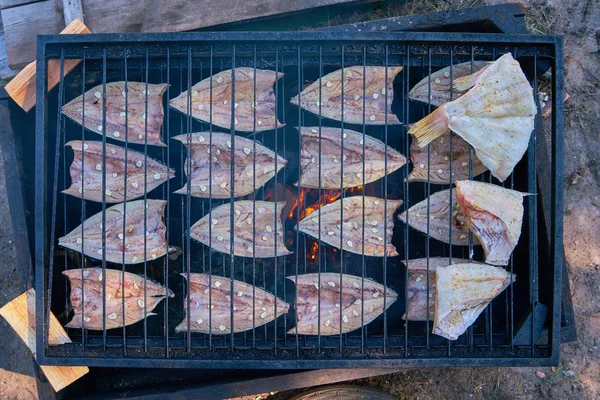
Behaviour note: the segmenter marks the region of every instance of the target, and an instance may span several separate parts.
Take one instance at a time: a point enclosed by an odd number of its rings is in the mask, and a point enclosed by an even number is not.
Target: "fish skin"
[[[125,106],[126,99],[124,95],[125,89],[125,81],[106,83],[106,97],[107,101],[106,114],[106,127],[99,129],[103,125],[102,102],[103,86],[99,85],[85,92],[85,110],[82,106],[82,96],[77,97],[62,107],[62,113],[78,123],[83,124],[82,111],[85,111],[85,128],[101,135],[108,132],[106,136],[119,141],[125,142],[127,133],[127,142],[131,143],[144,144],[147,131],[147,144],[164,147],[161,136],[161,128],[164,116],[163,103],[163,95],[167,88],[167,84],[148,84],[147,123],[146,129],[146,83],[140,82],[127,82],[127,111]],[[127,112],[127,117],[120,114]],[[126,117],[127,119],[127,132],[126,131]],[[116,137],[115,132],[120,133]],[[99,99],[96,94],[100,95]]]
[[[144,232],[144,199],[118,204],[106,209],[106,222],[105,226],[106,242],[106,262],[133,264],[144,262],[144,239],[146,243],[146,250],[147,262],[167,254],[167,243],[165,238],[166,228],[162,219],[167,202],[163,200],[147,200],[146,219],[146,232]],[[84,230],[83,243],[77,243],[77,240],[82,238],[82,229],[81,225],[63,237],[59,238],[59,245],[77,252],[81,252],[83,244],[85,255],[98,260],[102,260],[102,254],[97,252],[102,250],[102,211],[84,221]],[[123,204],[126,204],[126,227],[123,231]],[[123,245],[123,239],[118,238],[119,234],[124,235],[125,243],[125,249]]]
[[[391,243],[394,228],[393,215],[397,208],[402,204],[401,200],[387,200],[387,218],[384,226],[384,210],[385,200],[369,196],[364,196],[365,205],[363,221],[363,195],[344,198],[323,206],[299,222],[296,229],[315,238],[319,239],[319,215],[321,219],[320,241],[340,249],[340,207],[344,206],[343,219],[342,246],[343,250],[357,254],[363,254],[362,244],[363,238],[363,225],[364,227],[364,255],[382,257],[386,255],[390,257],[397,256],[397,251]],[[375,225],[370,223],[376,221]],[[328,234],[334,232],[333,236]]]
[[[436,268],[436,279],[437,295],[435,303],[435,313],[433,333],[444,337],[450,340],[455,340],[466,331],[468,327],[472,325],[488,304],[512,282],[516,282],[516,275],[509,273],[502,268],[483,264],[457,264],[448,266]]]
[[[449,244],[449,234],[448,230],[450,206],[449,195],[450,189],[431,194],[429,198],[430,205],[429,222],[430,237],[445,243]],[[468,229],[464,221],[465,217],[456,197],[456,190],[452,190],[452,197],[453,217],[452,228],[452,245],[463,246],[468,246]],[[414,229],[416,229],[426,234],[428,213],[427,215],[428,200],[426,199],[408,208],[409,225]],[[400,221],[407,223],[406,219],[407,210],[398,216]],[[473,243],[479,244],[474,236]]]
[[[290,308],[288,304],[265,290],[237,280],[233,280],[233,292],[231,292],[231,279],[219,276],[199,273],[190,273],[189,289],[190,293],[190,332],[210,333],[218,335],[231,333],[231,302],[233,298],[233,332],[237,333],[247,331],[266,324],[287,313]],[[181,323],[175,328],[175,332],[187,332],[188,317],[187,312]],[[187,309],[188,299],[187,296],[184,300],[184,309]],[[187,279],[187,273],[180,274]],[[278,311],[275,315],[275,303]],[[210,288],[206,294],[205,290]]]
[[[410,157],[413,165],[413,169],[408,177],[408,182],[427,182],[430,176],[430,183],[437,184],[449,184],[456,180],[469,179],[469,159],[470,147],[468,143],[458,135],[452,133],[452,177],[450,177],[450,142],[447,135],[443,135],[431,142],[429,156],[428,155],[428,147],[420,148],[416,140],[413,140],[410,147]],[[477,176],[488,170],[475,155],[473,155],[473,177]],[[428,174],[428,165],[432,165],[431,166]]]
[[[284,73],[266,70],[241,67],[235,69],[235,99],[232,95],[231,85],[232,81],[232,70],[222,71],[212,76],[212,124],[227,129],[231,129],[232,119],[232,103],[239,105],[235,108],[234,117],[234,127],[235,131],[252,132],[260,132],[285,126],[276,119],[276,100],[273,86],[277,80],[283,77]],[[211,101],[210,93],[211,87],[211,76],[199,82],[192,87],[191,106],[192,117],[210,123]],[[175,98],[170,100],[170,106],[185,114],[188,114],[188,91],[186,90]],[[256,71],[256,94],[254,83],[254,75]],[[254,118],[256,112],[256,124]]]
[[[448,257],[431,257],[429,260],[429,272],[427,269],[427,258],[423,258],[403,261],[408,271],[407,298],[406,305],[407,309],[402,318],[414,321],[427,321],[427,281],[431,285],[429,292],[429,320],[434,320],[436,293],[435,271],[439,267],[451,265]],[[452,257],[452,264],[462,264],[469,263],[470,260]],[[429,281],[426,279],[429,274]]]
[[[469,75],[478,71],[489,64],[485,61],[473,61],[473,72],[471,72],[471,61],[466,62],[452,65],[452,71],[450,70],[450,66],[441,69],[424,78],[412,88],[408,95],[410,99],[424,103],[430,103],[433,106],[438,106],[461,96],[466,92],[452,88],[452,99],[450,95],[451,83],[450,72],[452,72],[452,80]],[[428,102],[428,95],[431,95],[431,100]],[[427,83],[430,79],[431,84]]]
[[[386,175],[385,168],[385,155],[387,151],[387,175],[404,166],[406,162],[405,157],[394,149],[367,135],[347,129],[342,130],[338,128],[320,127],[320,141],[319,139],[319,127],[304,127],[299,128],[302,146],[300,154],[301,175],[298,186],[315,189],[319,188],[319,141],[321,145],[321,189],[340,189],[341,183],[341,167],[343,162],[344,177],[344,188],[354,187],[363,185],[363,155],[364,153],[364,183],[370,183],[382,178]],[[342,135],[344,134],[343,145],[345,161],[340,162],[342,145]],[[363,154],[363,143],[365,148]]]
[[[192,156],[192,179],[190,192],[192,196],[208,198],[210,189],[212,192],[212,198],[219,198],[223,199],[231,197],[231,134],[212,132],[212,176],[211,173],[210,132],[190,133],[191,152],[188,146],[188,134],[179,135],[172,138],[181,142],[188,148],[188,157]],[[287,160],[253,140],[237,136],[235,138],[234,197],[245,196],[260,188],[276,175],[275,166],[275,157],[277,157],[277,173],[287,164]],[[174,193],[187,194],[187,184]],[[184,170],[187,177],[188,167],[188,161],[186,158]],[[226,181],[226,188],[220,187]],[[256,148],[256,154],[254,154],[254,144]],[[256,176],[256,181],[254,186],[254,176]],[[264,171],[268,168],[268,173]]]
[[[518,242],[521,232],[524,209],[523,204],[523,193],[487,183],[474,181],[456,181],[456,187],[457,199],[464,213],[466,225],[480,241],[483,246],[486,257],[486,263],[496,265],[508,265],[511,255]]]
[[[506,53],[487,67],[471,75],[456,79],[453,83],[454,88],[461,90],[472,89],[457,99],[442,105],[433,112],[413,125],[408,132],[417,138],[419,146],[423,147],[450,129],[468,142],[475,150],[477,156],[496,178],[503,182],[510,175],[527,150],[537,111],[532,88],[518,63],[510,53]]]
[[[365,326],[384,312],[384,289],[385,291],[385,306],[387,310],[397,299],[396,292],[370,279],[344,274],[342,276],[342,298],[340,303],[340,273],[320,273],[320,307],[319,303],[319,291],[316,286],[319,282],[319,273],[313,273],[286,277],[296,285],[296,292],[297,326],[289,330],[287,334],[314,335],[332,335],[350,332],[362,327],[363,317]],[[377,297],[372,296],[377,292]],[[320,325],[318,319],[320,314]],[[314,306],[318,307],[313,311]],[[348,321],[344,320],[345,315]],[[362,289],[364,283],[364,293]],[[337,303],[341,307],[336,307]]]
[[[74,311],[74,315],[69,323],[65,327],[70,328],[79,328],[83,327],[90,330],[102,330],[103,308],[103,290],[104,280],[106,284],[106,329],[112,329],[133,324],[144,319],[144,309],[147,316],[155,315],[152,311],[165,296],[174,297],[173,292],[159,284],[138,275],[126,272],[124,274],[124,298],[121,284],[122,270],[107,269],[103,273],[102,268],[86,268],[82,269],[72,269],[61,272],[68,278],[71,287],[70,296],[70,303]],[[123,303],[125,303],[125,319],[123,319]],[[144,286],[146,290],[146,296],[144,302]],[[86,301],[82,308],[82,300]],[[108,318],[114,314],[116,318]],[[82,317],[89,318],[86,322]],[[82,285],[82,272],[84,275]],[[139,301],[143,302],[141,307]]]
[[[267,258],[292,254],[284,245],[284,233],[281,214],[287,202],[277,202],[245,200],[240,200],[233,203],[234,210],[239,210],[240,214],[234,213],[234,255],[244,257]],[[190,237],[222,253],[230,254],[230,229],[231,204],[227,203],[213,209],[190,228]],[[212,221],[211,235],[209,239],[209,225]],[[277,215],[275,215],[275,204],[277,204]],[[253,236],[253,228],[254,224],[256,229]],[[277,253],[275,253],[275,245],[277,245]]]
[[[102,190],[102,171],[97,168],[103,165],[103,159],[102,142],[94,141],[84,141],[75,140],[64,144],[73,150],[74,159],[70,166],[71,186],[62,192],[76,197],[98,202],[102,202],[104,197],[107,203],[117,203],[125,201],[124,195],[125,149],[119,146],[106,143],[106,191],[104,196]],[[144,195],[144,164],[140,168],[135,163],[148,161],[146,179],[148,193],[176,175],[175,171],[165,165],[138,152],[127,149],[127,201],[133,200]],[[85,181],[82,187],[82,171],[84,170]],[[132,186],[135,181],[139,187]],[[155,179],[157,173],[160,179]],[[82,159],[85,164],[84,169]]]
[[[386,96],[387,98],[387,125],[402,124],[391,110],[393,99],[393,81],[396,76],[404,67],[387,67],[388,79],[385,95],[381,92],[385,79],[386,67],[372,66],[365,66],[366,76],[363,84],[363,66],[344,67],[344,110],[345,114],[344,123],[363,124],[363,119],[366,125],[384,125],[386,121]],[[315,81],[296,96],[291,99],[291,103],[297,105],[311,113],[335,120],[341,121],[342,107],[341,95],[342,69],[330,73]],[[363,116],[363,100],[366,108]],[[364,93],[367,99],[363,99]]]

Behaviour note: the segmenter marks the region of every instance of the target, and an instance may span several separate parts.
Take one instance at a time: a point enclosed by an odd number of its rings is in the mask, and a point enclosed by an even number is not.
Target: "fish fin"
[[[296,96],[290,99],[290,103],[295,105],[299,105],[298,96]]]
[[[433,112],[413,125],[409,130],[408,133],[413,135],[417,138],[418,146],[422,148],[440,136],[448,131],[449,118],[443,105]]]
[[[457,91],[466,91],[473,87],[477,82],[480,75],[488,68],[485,66],[478,71],[472,74],[463,77],[457,78],[453,80],[453,89]]]
[[[297,328],[295,327],[293,328],[292,328],[286,333],[289,334],[296,334],[296,332]]]

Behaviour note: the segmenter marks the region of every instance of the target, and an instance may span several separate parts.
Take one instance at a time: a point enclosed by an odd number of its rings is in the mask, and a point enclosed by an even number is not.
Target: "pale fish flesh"
[[[369,323],[379,316],[397,300],[396,292],[370,279],[344,274],[340,277],[340,273],[320,273],[313,273],[309,274],[286,277],[296,285],[297,326],[289,330],[287,334],[314,335],[332,335],[354,331]]]
[[[283,239],[284,235],[281,214],[287,202],[278,202],[241,200],[228,204],[224,204],[213,209],[190,228],[190,237],[222,253],[231,254],[230,236],[233,228],[233,254],[237,256],[246,257],[267,258],[292,254],[285,246]],[[234,226],[232,227],[230,221],[232,214]]]
[[[150,158],[141,153],[128,149],[126,154],[125,148],[106,143],[106,157],[103,156],[102,142],[94,141],[84,141],[74,140],[65,144],[73,149],[74,157],[70,167],[71,186],[62,192],[77,197],[92,201],[101,202],[105,199],[106,203],[115,203],[132,200],[140,197],[154,189],[175,176],[174,170],[161,163]],[[102,175],[106,175],[106,184],[104,194],[102,188]],[[127,198],[125,200],[125,188],[127,184],[126,194]],[[105,165],[102,164],[105,157]]]
[[[133,264],[150,261],[167,254],[166,229],[162,219],[167,202],[162,200],[148,200],[145,208],[143,199],[130,202],[118,204],[106,209],[105,226],[105,258],[107,262]],[[82,224],[63,237],[59,238],[59,245],[80,253],[83,245],[83,253],[92,258],[101,260],[103,258],[102,239],[102,211],[87,219]],[[144,224],[144,216],[146,212],[146,224]]]
[[[521,232],[524,208],[523,207],[523,193],[487,183],[474,181],[456,181],[456,187],[457,199],[464,214],[466,225],[480,241],[483,246],[486,257],[486,263],[496,265],[508,265],[511,255],[518,242]]]
[[[70,303],[74,313],[73,317],[66,327],[71,328],[79,328],[83,327],[90,330],[103,330],[103,313],[106,330],[131,325],[147,317],[157,315],[151,311],[167,296],[174,297],[173,292],[159,284],[138,275],[113,269],[91,268],[72,269],[61,272],[69,279],[70,287]],[[103,298],[106,304],[105,315],[103,311]],[[105,296],[103,296],[104,284],[106,288]],[[123,306],[126,311],[123,315]]]
[[[511,283],[516,281],[516,275],[509,273],[502,268],[483,264],[457,264],[448,266],[436,268],[436,285],[437,295],[435,303],[435,313],[433,333],[444,337],[450,340],[455,340],[466,331],[468,327],[472,325],[488,304]]]
[[[478,71],[485,67],[489,63],[484,61],[474,61],[473,63],[467,62],[456,64],[441,69],[424,78],[412,88],[408,95],[410,99],[425,103],[429,103],[433,106],[439,106],[449,101],[456,99],[465,93],[465,91],[459,90],[453,88],[450,94],[451,84],[455,79],[469,75]]]
[[[233,292],[231,288],[232,280],[221,276],[197,273],[191,273],[189,279],[189,299],[190,313],[187,312],[188,296],[184,300],[184,307],[186,314],[182,322],[175,328],[175,332],[187,332],[189,319],[189,332],[220,334],[232,333],[231,318],[233,314],[233,332],[237,333],[247,331],[266,324],[287,313],[290,305],[263,289],[233,279]],[[180,274],[187,279],[187,273]]]
[[[144,144],[159,146],[167,146],[162,142],[161,131],[164,116],[163,103],[163,95],[167,88],[167,84],[148,84],[140,82],[120,82],[106,83],[106,126],[103,125],[103,99],[104,93],[103,86],[99,85],[85,92],[85,103],[80,95],[62,107],[62,112],[79,124],[85,123],[85,127],[94,132],[119,141],[131,143]]]
[[[351,66],[343,69],[343,94],[342,90],[342,70],[337,70],[322,77],[311,84],[298,95],[291,99],[291,103],[297,105],[311,113],[338,121],[342,121],[342,100],[343,104],[344,122],[355,124],[380,125],[389,124],[400,124],[399,120],[391,110],[393,99],[393,80],[402,69],[401,67],[359,66]]]
[[[300,187],[318,189],[320,180],[322,189],[340,189],[342,181],[342,163],[344,172],[343,188],[354,187],[373,182],[391,173],[405,165],[406,161],[405,157],[394,149],[367,135],[347,129],[342,130],[338,128],[316,127],[304,127],[300,129],[302,147],[300,157],[301,174],[299,183]],[[385,162],[386,153],[387,155],[387,173]],[[342,153],[342,139],[343,141],[343,156]]]
[[[452,197],[450,200],[450,190],[443,190],[430,195],[429,199],[426,199],[414,205],[400,215],[399,218],[402,222],[407,223],[413,228],[427,234],[427,223],[429,219],[429,233],[430,237],[448,244],[452,233],[452,245],[463,246],[468,246],[468,229],[465,222],[465,217],[456,197],[456,190],[452,190]],[[449,223],[450,211],[452,211],[452,224]],[[475,237],[473,239],[474,244],[479,244]],[[429,214],[427,211],[429,205]]]
[[[426,321],[428,305],[429,303],[429,320],[433,321],[434,317],[436,294],[435,272],[438,267],[446,266],[450,265],[450,259],[442,257],[431,257],[429,260],[429,268],[427,265],[427,258],[416,259],[404,261],[408,271],[408,277],[406,311],[402,319],[417,321]],[[452,264],[458,264],[469,263],[467,259],[452,258]],[[429,290],[426,289],[429,281]],[[429,294],[429,302],[427,299]]]
[[[469,179],[469,160],[470,148],[469,144],[456,134],[452,133],[452,152],[450,152],[450,140],[448,134],[441,136],[430,143],[430,149],[428,155],[428,147],[419,147],[416,140],[413,140],[410,147],[410,157],[413,165],[413,169],[408,177],[408,182],[427,182],[429,176],[429,182],[435,184],[449,184],[457,180],[465,179]],[[475,155],[473,151],[473,176],[477,176],[488,170]],[[452,177],[450,177],[450,166],[452,170]]]
[[[234,197],[244,196],[254,192],[275,176],[287,163],[287,161],[269,149],[252,140],[237,135],[234,140],[236,151],[232,152],[232,139],[230,134],[212,132],[212,139],[210,132],[190,133],[188,142],[188,134],[172,137],[185,145],[188,151],[188,159],[184,163],[184,171],[188,179],[188,183],[174,193],[186,194],[190,184],[190,194],[197,197],[230,198],[232,193],[231,166],[233,162],[234,174],[233,191]],[[191,163],[191,180],[188,171],[188,163]]]
[[[191,89],[191,93],[186,90],[178,96],[170,101],[170,106],[197,119],[228,129],[233,127],[236,131],[255,132],[270,130],[285,126],[277,120],[276,111],[276,100],[273,86],[277,80],[285,75],[274,71],[241,67],[235,69],[235,82],[233,82],[233,70],[222,71],[195,84]],[[191,109],[189,104],[191,96]],[[235,92],[232,91],[235,84]]]
[[[388,256],[398,256],[397,250],[391,242],[394,227],[393,216],[397,208],[402,204],[402,200],[387,200],[369,196],[354,196],[341,199],[322,207],[299,222],[296,229],[334,247],[353,253],[379,257]],[[340,221],[340,208],[343,208],[343,217]]]
[[[533,95],[533,90],[518,63],[508,52],[486,68],[472,75],[457,79],[453,83],[456,90],[470,90],[458,99],[442,105],[432,113],[415,124],[408,131],[418,139],[419,146],[423,147],[450,129],[468,142],[475,150],[477,156],[499,181],[504,181],[512,172],[515,166],[521,159],[527,149],[537,111]]]

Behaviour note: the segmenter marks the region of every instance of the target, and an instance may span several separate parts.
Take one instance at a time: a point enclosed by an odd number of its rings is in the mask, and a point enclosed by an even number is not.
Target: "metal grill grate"
[[[38,97],[36,144],[36,229],[37,353],[41,364],[63,365],[242,368],[306,368],[469,365],[549,365],[557,362],[559,347],[562,238],[562,39],[546,36],[413,33],[302,33],[200,33],[144,35],[47,36],[38,38]],[[331,126],[355,130],[378,139],[408,157],[410,142],[406,125],[381,125],[356,125],[320,118],[289,103],[290,98],[327,73],[352,66],[404,66],[394,81],[393,111],[401,121],[413,122],[428,114],[433,107],[409,101],[407,93],[419,81],[437,69],[462,62],[490,61],[509,51],[520,61],[537,96],[536,77],[552,66],[553,112],[550,123],[544,124],[538,117],[528,152],[504,185],[524,192],[537,193],[536,138],[549,128],[552,159],[552,220],[538,218],[538,196],[527,197],[522,236],[507,268],[520,278],[490,304],[474,325],[454,343],[431,333],[432,321],[403,321],[409,271],[401,260],[437,256],[483,260],[483,251],[474,245],[470,234],[468,247],[448,246],[403,224],[394,216],[393,242],[401,257],[366,257],[335,249],[292,229],[308,206],[322,206],[337,196],[368,195],[404,201],[401,211],[450,186],[405,182],[410,169],[408,165],[378,181],[350,190],[301,189],[292,185],[298,181],[300,139],[296,126]],[[142,198],[168,200],[165,216],[168,244],[179,247],[182,254],[133,265],[107,263],[104,251],[102,263],[56,246],[56,240],[96,213],[106,211],[106,200],[99,204],[59,193],[67,187],[70,155],[63,145],[70,140],[101,140],[104,147],[111,142],[60,115],[62,105],[95,86],[115,81],[169,84],[165,97],[171,99],[201,80],[225,70],[241,67],[285,72],[285,76],[274,83],[277,117],[286,126],[252,135],[236,132],[238,136],[254,138],[289,161],[286,167],[248,199],[295,202],[304,199],[294,210],[284,209],[284,238],[291,255],[270,259],[242,258],[220,253],[190,239],[189,227],[220,204],[233,203],[233,191],[230,199],[203,199],[171,193],[185,184],[185,148],[169,139],[176,135],[205,131],[230,133],[233,149],[236,137],[234,117],[228,131],[166,107],[162,135],[166,147],[119,143],[122,147],[138,151],[175,169],[177,176]],[[108,267],[143,275],[172,289],[176,296],[155,308],[158,315],[124,328],[98,331],[68,329],[73,344],[48,346],[49,309],[65,324],[69,320],[68,285],[60,272],[84,266]],[[331,336],[286,334],[296,323],[294,285],[284,277],[308,272],[337,272],[370,278],[399,293],[398,300],[377,319],[357,331]],[[263,288],[291,305],[290,312],[268,324],[245,332],[222,335],[173,332],[184,316],[184,301],[190,282],[179,275],[193,272],[229,277]],[[537,341],[534,317],[530,318],[531,344],[518,346],[513,341],[522,320],[537,303],[548,305],[547,336]],[[58,89],[46,94],[45,79],[48,59],[59,59],[61,72],[67,59],[83,59],[81,65],[59,82]],[[499,184],[489,173],[474,178]],[[472,178],[473,154],[471,149],[470,168]]]

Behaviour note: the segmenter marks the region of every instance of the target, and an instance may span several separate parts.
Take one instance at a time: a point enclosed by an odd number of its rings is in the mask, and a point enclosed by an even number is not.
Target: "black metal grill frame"
[[[329,33],[302,32],[296,33],[193,33],[82,36],[72,35],[42,36],[38,38],[36,133],[36,209],[35,234],[37,357],[41,364],[56,365],[242,368],[310,368],[487,365],[507,366],[530,365],[553,365],[558,363],[560,335],[560,314],[562,258],[562,234],[563,56],[562,39],[554,36],[427,33]],[[107,63],[117,58],[145,63],[146,67],[154,56],[171,54],[186,55],[189,66],[199,54],[212,59],[214,48],[230,48],[235,65],[236,47],[265,46],[278,54],[301,47],[303,52],[308,50],[321,62],[331,56],[322,49],[338,48],[348,54],[374,51],[388,63],[389,49],[401,49],[390,53],[405,65],[414,66],[412,56],[425,67],[438,66],[440,53],[451,57],[466,54],[473,60],[482,55],[494,58],[507,51],[532,60],[536,76],[538,61],[550,61],[553,67],[553,111],[551,125],[552,182],[551,199],[553,213],[547,227],[537,221],[537,197],[531,196],[526,202],[530,240],[536,249],[546,235],[538,233],[547,228],[550,232],[549,255],[543,260],[552,275],[550,290],[552,294],[549,309],[550,328],[547,345],[519,346],[474,340],[472,330],[467,335],[467,344],[430,345],[428,328],[425,342],[409,345],[408,326],[404,337],[390,338],[384,328],[384,335],[358,347],[345,346],[340,334],[339,346],[321,345],[320,337],[314,349],[299,348],[296,336],[296,347],[279,346],[277,339],[273,348],[244,348],[236,346],[234,340],[227,346],[207,350],[202,346],[192,346],[192,335],[186,335],[187,343],[171,340],[165,327],[165,338],[154,340],[144,335],[144,341],[122,347],[108,340],[105,330],[101,342],[91,342],[88,347],[72,344],[51,347],[47,346],[48,316],[51,302],[52,282],[49,253],[53,252],[49,229],[49,203],[56,207],[56,192],[48,203],[48,168],[55,172],[53,178],[57,181],[59,157],[49,155],[47,108],[52,94],[46,94],[47,59],[83,58],[90,61],[101,61],[103,80],[105,84]],[[542,133],[539,120],[526,157],[527,191],[537,192],[535,161],[535,136]],[[529,307],[538,303],[538,251],[529,252]],[[58,87],[58,102],[63,97],[63,79]],[[173,351],[157,352],[164,345]],[[56,126],[57,133],[61,131],[60,116]],[[408,117],[408,98],[403,98],[407,105],[405,111]],[[188,87],[192,71],[188,68]],[[510,336],[514,337],[512,320]],[[172,64],[166,70],[168,75]]]

